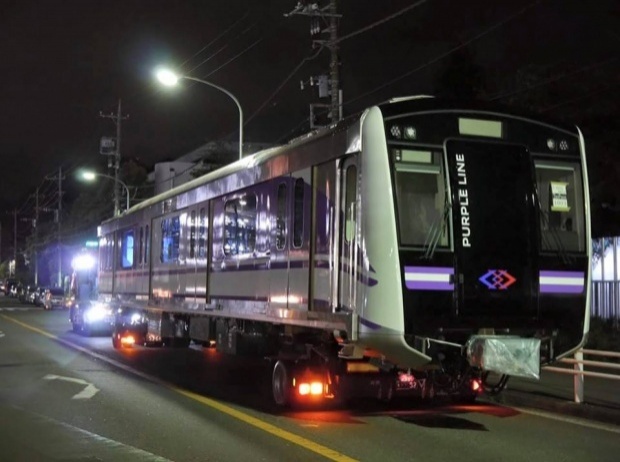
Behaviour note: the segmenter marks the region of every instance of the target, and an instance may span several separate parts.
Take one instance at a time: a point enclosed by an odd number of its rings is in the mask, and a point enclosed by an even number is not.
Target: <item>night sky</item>
[[[294,8],[298,0],[205,0],[199,1],[121,0],[1,0],[0,5],[1,106],[0,139],[0,209],[19,208],[50,173],[62,166],[69,174],[82,165],[104,166],[103,156],[97,154],[100,136],[115,134],[113,121],[99,117],[99,112],[115,112],[119,97],[129,119],[123,122],[122,157],[138,159],[146,165],[173,159],[209,141],[237,138],[238,112],[230,98],[208,87],[184,82],[180,89],[163,89],[153,80],[153,69],[168,64],[196,77],[204,78],[226,88],[238,97],[245,111],[245,141],[282,142],[307,130],[308,103],[316,100],[313,89],[300,90],[300,82],[327,69],[329,54],[327,49],[292,73],[304,58],[313,54],[307,16],[283,17]],[[469,1],[339,0],[340,23],[338,35],[345,36],[376,22],[376,26],[342,42],[340,52],[345,115],[394,96],[434,93],[437,79],[458,48],[467,44],[475,63],[484,73],[486,95],[504,103],[529,94],[515,83],[515,76],[524,69],[534,70],[549,81],[555,92],[547,116],[566,116],[567,112],[579,120],[580,110],[609,111],[610,101],[617,100],[620,46],[618,0],[539,0],[475,0]],[[380,21],[416,3],[421,4],[385,22]]]

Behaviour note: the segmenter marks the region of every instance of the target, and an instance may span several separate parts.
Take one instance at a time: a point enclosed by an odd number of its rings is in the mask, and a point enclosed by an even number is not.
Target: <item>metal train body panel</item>
[[[282,147],[260,152],[146,201],[100,226],[100,295],[105,299],[155,312],[245,320],[337,332],[342,342],[366,354],[377,355],[402,368],[420,368],[443,355],[442,344],[461,353],[470,339],[486,335],[532,339],[545,342],[545,362],[554,359],[581,345],[588,330],[590,231],[584,142],[579,131],[485,108],[457,107],[431,98],[403,100],[374,107],[335,126]]]

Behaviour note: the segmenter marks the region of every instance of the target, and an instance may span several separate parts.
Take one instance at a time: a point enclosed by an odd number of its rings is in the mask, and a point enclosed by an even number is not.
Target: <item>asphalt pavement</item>
[[[574,403],[574,376],[542,370],[541,380],[535,380],[515,378],[510,379],[506,388],[503,392],[496,396],[483,395],[482,401],[517,407],[538,409],[581,418],[620,425],[620,381],[590,377],[585,377],[584,388],[584,403]],[[0,303],[0,312],[4,309],[19,309],[20,305],[26,307],[15,300],[10,301],[2,297],[5,303]],[[7,302],[17,308],[2,308]],[[603,372],[620,375],[617,371],[604,370]]]
[[[535,380],[511,378],[505,390],[497,396],[486,397],[489,401],[516,407],[528,407],[583,418],[620,425],[620,380],[617,381],[593,377],[584,377],[584,399],[582,403],[576,403],[574,393],[574,375],[545,371],[543,369],[540,380]],[[606,370],[600,372],[615,373],[612,371]],[[620,378],[620,374],[616,373]]]

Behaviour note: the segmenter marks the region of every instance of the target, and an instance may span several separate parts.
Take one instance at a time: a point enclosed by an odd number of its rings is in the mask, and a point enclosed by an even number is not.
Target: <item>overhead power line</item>
[[[522,15],[529,10],[543,1],[544,0],[536,0],[521,9],[469,39],[452,48],[430,60],[394,78],[383,84],[378,86],[371,90],[362,94],[355,98],[348,100],[346,104],[350,104],[368,96],[394,84],[411,75],[421,70],[442,60],[457,51],[468,46],[474,42],[503,26],[507,23]]]

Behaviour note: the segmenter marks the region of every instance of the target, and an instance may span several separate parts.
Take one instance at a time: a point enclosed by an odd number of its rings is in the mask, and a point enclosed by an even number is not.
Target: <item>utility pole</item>
[[[119,174],[121,154],[120,145],[121,147],[121,121],[128,118],[130,116],[122,116],[121,107],[121,101],[119,98],[117,113],[104,114],[100,111],[100,117],[112,119],[116,126],[116,133],[115,148],[114,152],[109,155],[108,167],[114,169],[114,215],[116,216],[120,214],[120,191]]]
[[[340,88],[338,45],[338,20],[343,16],[337,13],[337,5],[336,0],[329,0],[328,6],[320,7],[318,3],[314,2],[302,1],[298,2],[294,10],[283,16],[288,17],[295,15],[309,16],[311,22],[310,33],[312,37],[323,34],[328,38],[313,40],[313,46],[327,47],[330,51],[329,75],[311,76],[308,82],[310,86],[318,86],[319,98],[330,98],[330,103],[310,104],[310,124],[312,129],[326,124],[315,123],[316,109],[327,109],[329,118],[332,124],[342,119],[342,107],[343,103],[342,92]],[[301,90],[307,82],[301,81]]]
[[[63,288],[62,279],[62,260],[61,237],[61,229],[62,199],[62,182],[63,178],[62,173],[62,167],[59,167],[58,182],[58,216],[57,220],[58,224],[58,238],[57,242],[58,252],[58,286]]]
[[[35,209],[34,232],[35,236],[34,243],[34,282],[35,286],[38,286],[38,233],[39,211],[39,188],[37,188],[35,195]]]
[[[63,195],[62,186],[62,181],[64,180],[64,176],[62,174],[62,167],[59,167],[58,176],[50,177],[46,177],[46,180],[54,181],[58,181],[58,206],[56,211],[57,215],[57,243],[58,265],[58,286],[62,288],[62,249],[61,245],[62,215],[62,193]],[[37,216],[38,214],[38,200],[37,202]]]
[[[13,213],[14,217],[14,238],[13,259],[13,263],[14,261],[13,268],[13,273],[14,277],[16,275],[17,265],[17,209],[14,209]]]

